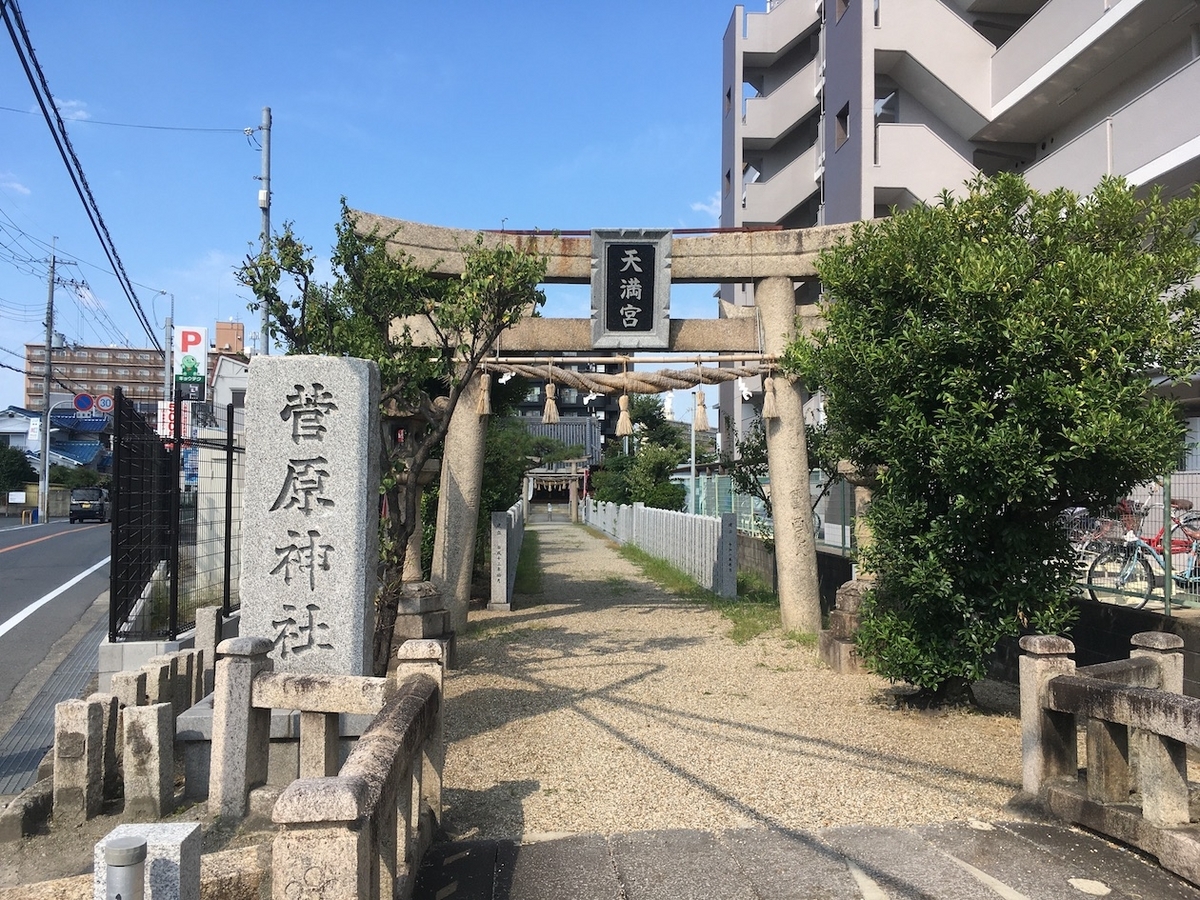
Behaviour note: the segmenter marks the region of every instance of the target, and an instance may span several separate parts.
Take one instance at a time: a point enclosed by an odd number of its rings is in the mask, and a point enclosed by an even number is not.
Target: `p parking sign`
[[[207,377],[207,351],[208,347],[207,328],[199,327],[180,327],[175,330],[173,338],[173,351],[174,361],[173,368],[176,391],[185,401],[203,401],[205,397],[205,389]]]

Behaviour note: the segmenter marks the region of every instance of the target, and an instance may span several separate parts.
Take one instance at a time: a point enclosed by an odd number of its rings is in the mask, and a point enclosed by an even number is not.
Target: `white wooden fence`
[[[639,503],[629,506],[595,502],[589,499],[583,505],[585,522],[623,544],[631,544],[651,556],[663,560],[690,577],[703,587],[722,597],[729,598],[736,596],[737,556],[736,514],[724,513],[718,517],[702,516],[645,507]]]

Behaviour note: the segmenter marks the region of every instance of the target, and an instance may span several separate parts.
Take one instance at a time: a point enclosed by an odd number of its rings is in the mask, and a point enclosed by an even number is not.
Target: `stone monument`
[[[252,357],[249,372],[245,429],[247,442],[242,528],[241,634],[270,639],[275,672],[371,675],[380,495],[379,375],[376,363],[357,359],[318,356]]]

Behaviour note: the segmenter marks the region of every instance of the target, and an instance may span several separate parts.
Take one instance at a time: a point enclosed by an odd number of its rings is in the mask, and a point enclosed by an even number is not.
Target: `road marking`
[[[105,558],[59,587],[28,606],[11,618],[0,624],[0,638],[39,609],[102,567],[110,562],[111,556],[106,556]]]
[[[0,553],[3,553],[29,546],[44,541],[70,534],[78,533],[81,529],[73,529],[69,531],[64,531],[54,534],[47,535],[5,548],[0,548]],[[86,527],[97,527],[95,525]]]
[[[1005,884],[992,876],[947,852],[938,848],[941,853],[965,871],[969,873],[982,884],[988,887],[1005,900],[1030,900],[1027,896]]]
[[[872,879],[858,867],[846,860],[846,865],[862,896],[862,900],[889,900],[887,893]]]

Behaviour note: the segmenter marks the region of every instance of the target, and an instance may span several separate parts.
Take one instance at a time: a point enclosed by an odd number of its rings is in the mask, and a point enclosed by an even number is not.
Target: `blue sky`
[[[720,170],[721,40],[735,5],[729,0],[606,0],[602,3],[459,0],[455,2],[235,2],[179,3],[20,0],[22,17],[108,231],[158,338],[174,297],[176,324],[212,326],[216,319],[245,321],[248,340],[258,325],[231,271],[257,243],[261,219],[256,200],[262,155],[241,129],[258,127],[264,105],[272,108],[272,225],[289,221],[319,256],[327,256],[343,195],[351,206],[398,218],[466,228],[556,229],[715,226]],[[150,344],[114,277],[40,113],[7,32],[0,32],[0,365],[21,369],[24,343],[43,341],[50,243],[56,237],[61,276],[88,285],[85,291],[57,288],[55,326],[70,342]],[[676,286],[671,305],[675,317],[715,316],[712,286]],[[550,315],[587,315],[587,287],[549,287]],[[0,367],[0,407],[23,402],[23,378]]]

